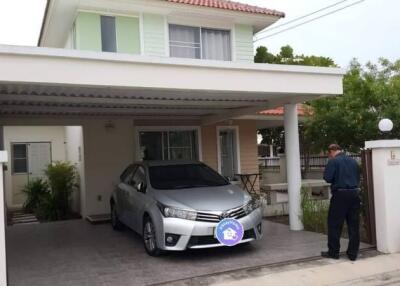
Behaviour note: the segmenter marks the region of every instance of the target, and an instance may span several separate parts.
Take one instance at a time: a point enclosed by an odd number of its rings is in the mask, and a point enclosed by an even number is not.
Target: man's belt
[[[361,189],[359,188],[340,188],[336,189],[336,191],[361,191]]]

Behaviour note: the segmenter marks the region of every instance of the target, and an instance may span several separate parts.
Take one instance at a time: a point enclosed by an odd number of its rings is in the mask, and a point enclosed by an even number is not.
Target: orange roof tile
[[[262,115],[275,116],[283,116],[284,114],[284,108],[282,107],[278,107],[278,108],[267,110],[265,110],[258,113]],[[303,104],[298,104],[297,107],[297,111],[299,116],[308,116],[312,113],[310,107]]]
[[[280,17],[284,17],[286,15],[282,12],[270,9],[246,4],[232,1],[224,0],[164,0],[168,2],[183,4],[213,8],[229,10],[257,14],[262,14],[272,16]]]

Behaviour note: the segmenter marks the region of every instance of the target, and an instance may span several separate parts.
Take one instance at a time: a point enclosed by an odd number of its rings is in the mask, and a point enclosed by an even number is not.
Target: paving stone
[[[43,285],[62,286],[95,286],[120,285],[135,286],[148,285],[198,276],[273,263],[319,255],[321,250],[326,248],[326,236],[314,233],[302,231],[290,231],[287,226],[267,221],[263,222],[264,235],[263,239],[250,245],[230,248],[222,248],[180,252],[172,252],[158,258],[148,256],[144,250],[140,236],[129,230],[114,232],[109,224],[101,224],[93,225],[83,220],[66,221],[28,225],[18,225],[8,226],[6,230],[7,242],[7,253],[9,280],[9,286]],[[345,239],[342,245],[347,246]]]

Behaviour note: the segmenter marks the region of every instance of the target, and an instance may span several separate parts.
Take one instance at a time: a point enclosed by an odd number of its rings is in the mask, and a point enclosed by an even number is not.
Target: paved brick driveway
[[[321,249],[325,247],[326,237],[319,234],[308,232],[291,232],[285,225],[264,221],[264,238],[250,245],[231,248],[223,248],[176,253],[170,253],[158,258],[149,257],[144,251],[140,237],[131,231],[114,232],[109,224],[92,225],[82,220],[72,220],[60,222],[31,225],[16,225],[7,228],[7,253],[9,280],[9,286],[29,286],[100,285],[130,285],[139,286],[225,271],[254,266],[319,255]]]

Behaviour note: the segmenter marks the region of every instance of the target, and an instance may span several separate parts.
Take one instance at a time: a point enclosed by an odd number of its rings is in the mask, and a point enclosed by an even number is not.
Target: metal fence
[[[313,156],[315,155],[307,157],[302,156],[301,159],[301,165],[302,169],[305,169],[307,165],[309,169],[321,169],[325,167],[328,162],[329,158],[326,156]],[[278,157],[268,157],[266,158],[258,158],[258,160],[260,168],[274,170],[279,170],[280,168],[280,158]],[[361,163],[361,155],[357,154],[350,154],[349,156],[356,160],[359,163]],[[308,160],[308,165],[307,163]]]

